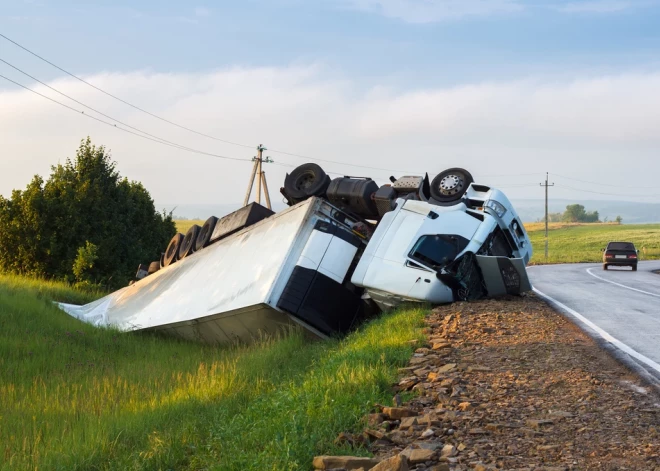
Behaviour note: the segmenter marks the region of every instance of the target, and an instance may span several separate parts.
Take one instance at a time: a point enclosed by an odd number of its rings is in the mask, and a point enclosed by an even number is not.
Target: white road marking
[[[592,276],[598,279],[617,286],[634,291],[656,297],[660,298],[660,295],[646,291],[635,288],[628,286],[606,279],[595,274],[590,271],[595,268],[590,268],[585,271]]]
[[[653,369],[658,373],[660,373],[660,364],[648,358],[612,336],[576,311],[570,308],[562,303],[534,288],[533,291],[546,300],[573,316],[581,322],[589,327],[603,338],[603,339],[622,351]]]

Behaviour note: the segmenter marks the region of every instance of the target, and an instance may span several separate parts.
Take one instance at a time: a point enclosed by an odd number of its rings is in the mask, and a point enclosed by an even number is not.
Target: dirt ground
[[[416,390],[421,393],[400,410],[383,409],[381,414],[370,415],[368,433],[372,450],[380,460],[401,453],[413,458],[410,470],[485,470],[489,469],[528,470],[660,470],[660,400],[657,393],[601,348],[575,325],[532,294],[508,299],[454,304],[437,308],[426,318],[428,345],[418,348],[408,367],[401,370],[400,390]]]

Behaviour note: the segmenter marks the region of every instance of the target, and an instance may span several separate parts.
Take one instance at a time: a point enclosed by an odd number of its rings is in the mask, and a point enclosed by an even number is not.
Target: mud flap
[[[523,258],[512,258],[492,256],[476,256],[477,262],[480,268],[486,288],[489,297],[501,296],[506,294],[517,295],[532,289],[526,270]]]

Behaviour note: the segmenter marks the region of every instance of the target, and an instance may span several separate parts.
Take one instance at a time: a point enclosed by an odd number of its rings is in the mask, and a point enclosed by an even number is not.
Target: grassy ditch
[[[425,310],[418,308],[403,310],[378,318],[341,340],[309,342],[298,331],[278,339],[267,339],[248,347],[217,348],[141,334],[124,334],[83,324],[56,309],[51,299],[82,303],[94,297],[63,286],[0,276],[0,470],[142,470],[165,469],[272,470],[309,469],[313,454],[349,452],[335,447],[332,442],[339,432],[359,428],[361,419],[374,402],[391,400],[389,386],[396,377],[398,367],[408,362],[412,348],[409,341],[421,337],[421,323]]]
[[[660,224],[630,225],[606,224],[586,224],[580,225],[550,224],[548,241],[549,249],[548,263],[602,262],[602,250],[609,241],[626,241],[633,242],[640,251],[640,260],[653,260],[660,259]],[[544,250],[545,231],[543,225],[538,224],[526,225],[534,249],[534,253],[531,264],[545,263]]]

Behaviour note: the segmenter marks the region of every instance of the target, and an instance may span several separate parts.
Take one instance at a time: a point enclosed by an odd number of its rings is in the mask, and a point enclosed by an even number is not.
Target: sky
[[[23,189],[36,173],[47,178],[51,166],[74,156],[81,139],[87,137],[109,149],[121,175],[143,182],[158,205],[240,203],[243,199],[257,145],[263,144],[274,163],[264,165],[273,201],[282,199],[277,193],[287,171],[306,161],[316,161],[332,175],[368,176],[383,184],[390,175],[429,173],[430,178],[448,167],[466,167],[479,182],[502,188],[512,199],[543,198],[542,182],[549,171],[552,198],[597,199],[655,202],[660,196],[660,54],[660,0],[257,0],[202,2],[0,0],[0,34],[100,89],[160,118],[154,117],[100,92],[0,37],[0,74],[71,108],[66,108],[0,77],[0,195],[8,197],[13,189]],[[180,146],[174,147],[143,138],[142,132]]]

